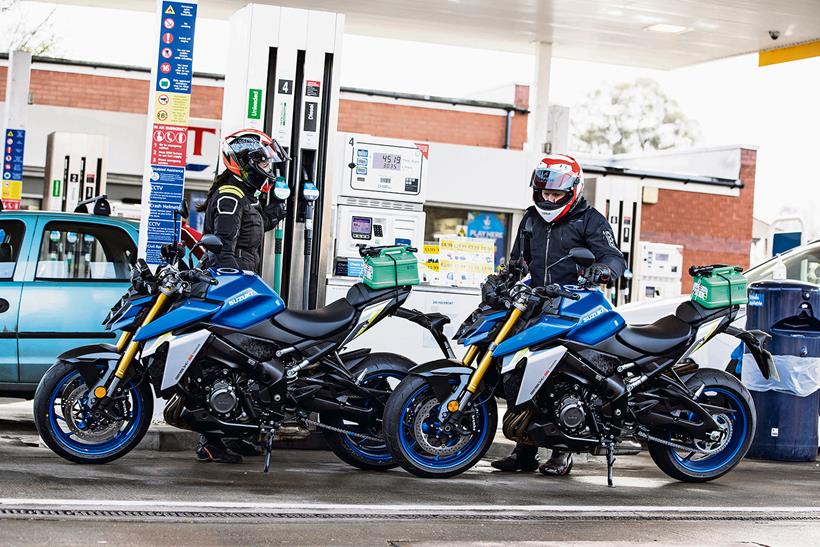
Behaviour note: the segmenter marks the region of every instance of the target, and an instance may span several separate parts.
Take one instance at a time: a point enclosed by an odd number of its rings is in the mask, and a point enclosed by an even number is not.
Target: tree
[[[571,113],[571,134],[572,148],[577,151],[605,155],[667,149],[679,146],[691,146],[697,142],[699,131],[698,123],[689,119],[681,112],[676,102],[667,96],[656,81],[642,77],[630,83],[622,83],[592,91]]]
[[[20,50],[30,52],[34,55],[46,55],[54,50],[56,43],[56,38],[51,27],[51,19],[55,10],[53,9],[44,17],[32,18],[26,11],[20,0],[0,0],[0,51],[10,52]]]

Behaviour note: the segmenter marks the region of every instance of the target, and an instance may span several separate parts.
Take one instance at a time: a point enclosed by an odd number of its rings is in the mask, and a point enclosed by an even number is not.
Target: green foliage
[[[656,81],[645,77],[630,83],[622,83],[598,89],[592,92],[571,111],[571,148],[580,152],[608,155],[665,149],[696,144],[699,132],[698,123],[689,119],[681,112],[676,102],[667,96]]]

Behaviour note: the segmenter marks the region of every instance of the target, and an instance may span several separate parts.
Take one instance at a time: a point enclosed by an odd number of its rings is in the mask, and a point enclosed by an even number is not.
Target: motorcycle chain
[[[652,436],[648,434],[639,432],[637,435],[645,439],[653,442],[671,447],[678,450],[693,452],[706,455],[711,455],[723,450],[724,447],[716,449],[708,450],[700,449],[683,445],[670,441]]]
[[[325,424],[306,418],[301,418],[305,423],[329,430],[338,433],[345,434],[361,438],[367,440],[375,441],[384,443],[384,439],[379,437],[375,437],[356,432],[350,431]]]

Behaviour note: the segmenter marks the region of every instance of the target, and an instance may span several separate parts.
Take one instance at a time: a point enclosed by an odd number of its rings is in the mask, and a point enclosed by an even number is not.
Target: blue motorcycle
[[[612,486],[612,466],[620,444],[626,437],[646,441],[652,459],[665,474],[682,481],[697,482],[713,480],[732,470],[748,451],[755,429],[756,412],[749,392],[736,378],[718,369],[701,369],[689,356],[721,331],[743,340],[767,378],[773,367],[771,356],[763,347],[767,334],[757,331],[747,332],[731,326],[740,307],[728,306],[708,309],[693,301],[683,302],[675,313],[647,326],[627,326],[599,289],[580,275],[578,286],[551,285],[534,288],[520,282],[521,268],[511,268],[489,277],[482,287],[482,303],[455,333],[459,343],[469,347],[462,361],[443,359],[415,367],[392,394],[385,409],[384,431],[393,455],[406,470],[418,476],[436,478],[455,476],[474,466],[491,446],[497,427],[496,395],[506,399],[507,411],[502,424],[503,435],[516,442],[562,450],[608,456],[608,483]],[[583,268],[593,264],[594,257],[588,249],[576,248],[567,257]]]
[[[184,263],[180,245],[163,246],[164,263],[155,274],[142,259],[133,267],[131,288],[112,309],[104,323],[106,329],[123,331],[117,346],[104,344],[80,347],[63,354],[42,378],[34,398],[35,423],[42,439],[56,454],[75,463],[105,463],[125,455],[139,443],[149,427],[153,411],[153,394],[169,400],[163,412],[167,424],[203,433],[219,433],[227,439],[250,439],[262,444],[267,472],[273,440],[283,427],[306,433],[309,425],[321,429],[330,447],[343,461],[363,469],[387,469],[397,465],[381,435],[381,415],[389,395],[414,363],[399,355],[361,350],[343,352],[343,347],[384,318],[395,314],[424,326],[452,354],[442,330],[448,319],[440,314],[426,314],[401,308],[412,289],[408,286],[374,290],[361,283],[353,285],[346,297],[319,309],[304,311],[288,310],[280,297],[254,273],[225,268],[207,269]],[[222,243],[213,235],[203,237],[199,244],[211,253],[218,253]],[[373,247],[362,252],[377,253],[381,250]]]

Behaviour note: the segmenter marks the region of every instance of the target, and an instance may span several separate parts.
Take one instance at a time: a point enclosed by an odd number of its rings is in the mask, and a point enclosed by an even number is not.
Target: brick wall
[[[440,109],[354,100],[340,100],[338,128],[342,131],[370,134],[387,137],[478,146],[503,148],[506,126],[506,116]],[[526,139],[527,115],[513,114],[511,129],[510,148],[522,149]]]
[[[687,272],[689,266],[719,263],[748,267],[752,236],[756,151],[743,149],[741,153],[740,181],[744,184],[739,197],[722,196],[664,189],[660,190],[657,204],[644,204],[642,210],[641,239],[645,241],[683,245],[683,293],[691,291],[691,278]]]
[[[385,103],[376,103],[341,99],[338,127],[340,131],[367,133],[379,136],[491,147],[503,147],[506,125],[505,116],[479,113],[453,111],[443,108],[428,108]],[[33,104],[144,114],[147,110],[149,84],[147,80],[120,78],[37,69],[32,71],[30,88]],[[191,117],[220,120],[222,113],[223,88],[193,85],[191,100]],[[527,115],[513,115],[511,127],[511,148],[521,149],[526,139]],[[524,86],[516,91],[516,99],[525,109],[529,93]],[[4,90],[7,68],[0,66],[0,90]]]

